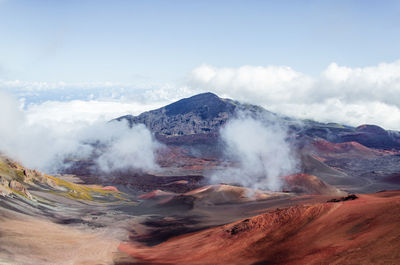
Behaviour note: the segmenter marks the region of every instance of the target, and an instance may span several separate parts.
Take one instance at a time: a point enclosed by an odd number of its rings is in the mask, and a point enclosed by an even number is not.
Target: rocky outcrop
[[[0,196],[7,196],[11,193],[13,192],[9,189],[9,182],[6,177],[0,175]]]
[[[32,195],[29,192],[25,187],[24,185],[19,182],[15,180],[11,180],[9,184],[9,186],[11,190],[21,194],[25,196],[30,199],[33,199]]]
[[[9,181],[4,176],[0,176],[0,185],[5,186],[9,186]]]
[[[36,170],[25,169],[23,170],[25,177],[26,175],[26,181],[42,180],[44,177],[42,173]]]
[[[4,196],[8,196],[14,193],[15,194],[21,195],[29,199],[34,199],[28,190],[28,186],[29,187],[40,185],[44,185],[53,189],[57,189],[58,187],[54,180],[42,173],[37,170],[28,169],[22,166],[16,162],[2,155],[0,155],[0,174],[0,195]]]

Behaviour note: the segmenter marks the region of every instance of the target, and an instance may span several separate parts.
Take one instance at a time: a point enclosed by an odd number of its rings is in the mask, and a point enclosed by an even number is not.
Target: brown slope
[[[285,188],[293,192],[304,194],[311,194],[340,196],[345,194],[345,193],[321,180],[317,177],[313,175],[305,174],[294,174],[282,177],[285,183]]]
[[[114,235],[110,235],[110,230],[102,229],[81,229],[69,226],[57,224],[42,218],[29,216],[0,208],[0,264],[49,265],[67,265],[112,264],[118,245],[119,241],[113,238]]]
[[[313,142],[311,147],[314,154],[323,160],[323,161],[327,159],[344,158],[354,159],[358,158],[369,159],[378,158],[376,157],[382,156],[386,154],[385,152],[380,150],[369,148],[357,142],[351,141],[353,142],[333,143],[322,139],[318,139]]]
[[[310,206],[298,206],[270,212],[230,224],[176,237],[153,247],[146,247],[133,243],[120,244],[119,249],[142,261],[146,264],[400,264],[400,191],[394,191],[367,195],[359,195],[359,199],[344,202],[315,204]]]

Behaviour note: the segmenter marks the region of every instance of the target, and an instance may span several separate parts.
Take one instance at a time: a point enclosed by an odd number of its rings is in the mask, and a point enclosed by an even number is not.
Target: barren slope
[[[148,264],[217,264],[247,264],[397,264],[400,260],[400,191],[393,191],[367,195],[358,195],[360,199],[336,203],[325,203],[308,206],[298,206],[274,211],[226,225],[176,237],[153,247],[147,247],[134,243],[125,243],[120,245],[119,249]]]

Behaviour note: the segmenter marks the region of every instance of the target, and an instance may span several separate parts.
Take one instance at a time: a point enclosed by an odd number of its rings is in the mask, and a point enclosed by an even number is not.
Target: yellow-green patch
[[[101,201],[118,200],[128,200],[124,197],[124,193],[117,191],[103,190],[105,189],[99,188],[90,187],[83,185],[74,183],[58,178],[51,176],[46,175],[45,177],[50,178],[57,185],[65,188],[69,191],[54,191],[52,192],[72,199],[76,199],[92,201],[98,201],[103,202]]]

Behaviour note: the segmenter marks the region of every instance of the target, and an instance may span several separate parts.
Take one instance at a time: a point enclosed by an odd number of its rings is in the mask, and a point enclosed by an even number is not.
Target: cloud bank
[[[193,70],[188,77],[187,81],[189,86],[196,90],[209,90],[221,96],[261,105],[270,110],[280,113],[300,118],[308,118],[326,122],[337,122],[356,126],[366,123],[374,123],[389,129],[400,129],[400,73],[400,59],[391,63],[381,63],[375,66],[359,68],[340,66],[335,63],[330,64],[318,77],[312,77],[285,66],[244,66],[236,68],[220,68],[207,65],[203,65]]]
[[[83,123],[84,124],[102,121],[106,122],[117,117],[129,114],[136,115],[140,114],[141,112],[161,107],[164,103],[157,102],[153,104],[149,103],[148,104],[140,102],[129,102],[110,100],[73,100],[71,101],[47,101],[41,104],[30,104],[25,110],[27,120],[32,124],[42,123],[40,124],[58,123],[69,124],[72,126],[76,126]]]
[[[211,180],[218,183],[222,182],[225,183],[238,184],[256,189],[266,189],[274,191],[281,191],[282,183],[280,176],[295,173],[298,164],[297,159],[287,139],[287,134],[285,129],[275,121],[268,120],[255,119],[245,114],[240,114],[239,117],[228,122],[220,131],[222,140],[225,144],[225,152],[227,157],[231,160],[236,162],[234,166],[230,166],[220,171],[214,172],[211,176]]]
[[[122,171],[128,169],[148,171],[146,170],[157,169],[154,154],[160,146],[153,138],[151,134],[144,126],[140,125],[130,128],[126,122],[115,122],[107,123],[103,121],[93,121],[81,120],[77,122],[73,120],[51,120],[29,119],[27,114],[19,108],[19,102],[7,93],[0,91],[0,136],[0,151],[12,158],[22,162],[25,166],[42,170],[48,172],[54,172],[59,168],[64,166],[64,159],[94,159],[101,171],[109,173],[115,170]]]
[[[235,68],[219,67],[204,65],[197,67],[178,83],[174,84],[147,83],[139,84],[130,84],[113,82],[95,83],[40,82],[12,81],[0,80],[0,87],[16,96],[23,103],[28,120],[32,122],[47,121],[52,122],[61,120],[79,124],[82,120],[90,122],[109,119],[126,114],[136,115],[144,111],[160,107],[179,99],[203,92],[211,91],[222,97],[226,97],[245,102],[260,105],[271,111],[303,119],[312,119],[323,122],[336,122],[354,126],[365,124],[376,124],[388,129],[400,130],[400,91],[400,60],[367,67],[347,67],[332,63],[317,76],[310,76],[286,66],[244,66]]]

